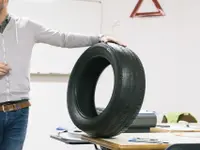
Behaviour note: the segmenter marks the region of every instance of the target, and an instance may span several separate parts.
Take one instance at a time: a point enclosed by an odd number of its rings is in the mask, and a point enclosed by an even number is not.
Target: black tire
[[[68,84],[67,97],[67,102],[69,114],[72,121],[78,128],[86,133],[92,137],[110,138],[119,134],[122,132],[126,131],[138,114],[141,108],[143,101],[145,93],[145,74],[144,69],[141,62],[136,54],[131,50],[126,47],[123,47],[113,43],[99,43],[95,45],[90,47],[80,56],[72,70],[69,80]],[[114,87],[111,99],[106,107],[102,113],[98,115],[95,106],[95,102],[94,97],[96,84],[100,75],[103,71],[108,65],[112,66],[114,74]]]

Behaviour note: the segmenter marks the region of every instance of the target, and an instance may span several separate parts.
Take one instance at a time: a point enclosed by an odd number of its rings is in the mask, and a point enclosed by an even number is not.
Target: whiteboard
[[[92,35],[90,34],[95,34],[95,35],[100,33],[101,23],[101,3],[97,2],[82,1],[68,0],[39,0],[41,1],[35,0],[11,0],[9,6],[9,12],[18,16],[24,16],[34,20],[38,21],[48,27],[64,32],[71,32]],[[75,63],[80,56],[88,47],[76,48],[71,49],[65,48],[61,48],[45,44],[36,44],[33,49],[32,57],[31,62],[31,73],[43,73],[45,74],[50,73],[69,74],[71,71]]]

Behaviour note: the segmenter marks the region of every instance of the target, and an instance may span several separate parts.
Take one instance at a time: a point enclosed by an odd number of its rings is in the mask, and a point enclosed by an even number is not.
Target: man
[[[99,42],[114,42],[124,46],[122,43],[120,43],[113,38],[108,36],[94,36],[84,35],[72,33],[62,33],[55,30],[50,29],[38,23],[27,18],[19,18],[13,15],[10,15],[7,10],[8,0],[0,0],[0,150],[22,150],[26,134],[29,112],[29,108],[30,104],[29,99],[29,92],[30,88],[29,77],[30,72],[29,71],[31,56],[32,49],[35,43],[45,43],[54,46],[65,48],[71,48],[80,47],[91,46]]]

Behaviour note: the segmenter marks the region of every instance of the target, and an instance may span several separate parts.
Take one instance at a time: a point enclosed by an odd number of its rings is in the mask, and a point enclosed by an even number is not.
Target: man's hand
[[[4,76],[5,75],[9,72],[10,68],[7,64],[0,62],[0,76]]]
[[[101,42],[106,42],[104,43],[111,42],[112,42],[120,45],[126,47],[126,45],[122,43],[113,37],[104,35],[104,37],[103,35],[100,39]]]

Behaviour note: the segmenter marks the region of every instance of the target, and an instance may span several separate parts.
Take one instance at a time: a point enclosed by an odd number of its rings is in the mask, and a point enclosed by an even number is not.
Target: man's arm
[[[31,20],[29,20],[29,25],[31,29],[34,33],[34,38],[36,43],[43,43],[47,44],[64,48],[75,48],[82,47],[91,46],[99,42],[100,38],[100,36],[98,35],[85,35],[77,33],[73,33],[67,32],[68,33],[60,32],[60,31],[48,28],[43,25]]]

